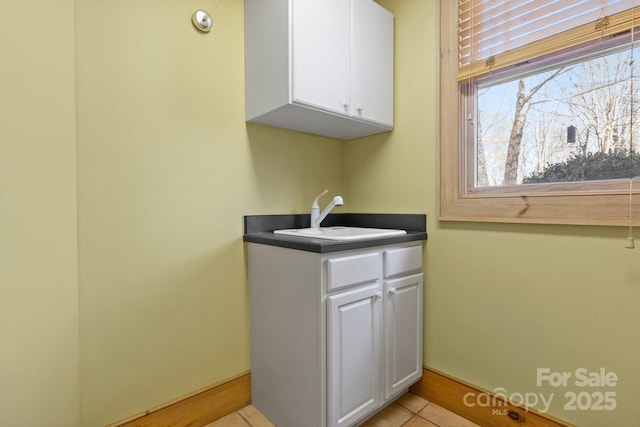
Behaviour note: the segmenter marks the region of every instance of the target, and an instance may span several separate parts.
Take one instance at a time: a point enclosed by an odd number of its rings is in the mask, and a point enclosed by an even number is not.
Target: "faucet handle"
[[[328,189],[326,189],[314,199],[312,206],[312,208],[316,207],[319,208],[318,202],[319,198],[323,196],[328,193]]]

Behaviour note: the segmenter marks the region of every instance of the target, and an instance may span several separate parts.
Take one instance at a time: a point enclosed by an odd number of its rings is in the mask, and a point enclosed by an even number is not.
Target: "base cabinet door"
[[[330,426],[349,426],[356,420],[377,407],[381,403],[380,376],[380,365],[382,298],[380,284],[376,282],[370,286],[366,286],[327,297],[327,354],[328,358],[327,369],[328,388],[330,392],[328,398],[328,421]]]
[[[391,280],[385,280],[384,285],[385,363],[385,400],[400,390],[405,389],[419,379],[422,374],[422,304],[423,274],[421,273]]]

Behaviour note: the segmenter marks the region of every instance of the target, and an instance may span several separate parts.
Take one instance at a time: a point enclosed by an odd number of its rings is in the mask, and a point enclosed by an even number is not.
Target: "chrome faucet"
[[[321,213],[318,203],[318,199],[327,193],[328,191],[326,188],[322,193],[317,196],[314,200],[311,208],[310,225],[311,228],[319,228],[321,223],[330,212],[335,206],[341,206],[344,204],[343,200],[341,196],[335,196],[325,209]]]

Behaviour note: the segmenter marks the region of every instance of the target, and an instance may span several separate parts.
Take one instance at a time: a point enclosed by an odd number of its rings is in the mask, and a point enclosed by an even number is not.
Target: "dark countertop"
[[[361,214],[345,213],[343,214],[331,214],[323,221],[322,226],[340,226],[400,229],[407,231],[406,235],[347,241],[340,241],[281,235],[276,235],[272,232],[279,229],[308,228],[310,224],[310,214],[274,215],[249,215],[244,217],[244,232],[243,241],[319,253],[326,253],[423,240],[427,240],[426,225],[426,214]]]

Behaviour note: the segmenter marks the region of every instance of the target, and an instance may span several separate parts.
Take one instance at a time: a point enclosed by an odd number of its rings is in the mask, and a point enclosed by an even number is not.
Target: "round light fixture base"
[[[192,22],[195,27],[200,31],[204,32],[208,32],[212,29],[213,23],[212,17],[207,11],[203,10],[196,10],[192,16]]]

